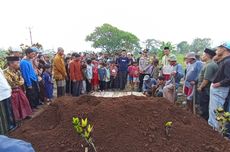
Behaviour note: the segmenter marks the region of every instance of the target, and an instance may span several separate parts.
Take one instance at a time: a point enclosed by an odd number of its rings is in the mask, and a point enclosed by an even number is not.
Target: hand
[[[191,85],[195,85],[195,81],[191,81],[190,83]]]
[[[91,83],[91,79],[88,79],[89,83]]]
[[[197,91],[200,92],[202,91],[202,88],[200,87],[198,87]]]
[[[177,75],[176,74],[176,72],[174,71],[170,74],[173,76]]]
[[[221,84],[219,83],[213,83],[212,86],[213,88],[217,88],[221,86]]]
[[[32,86],[31,86],[29,87],[28,88],[28,89],[32,89]]]
[[[76,80],[73,80],[73,82],[76,82]]]

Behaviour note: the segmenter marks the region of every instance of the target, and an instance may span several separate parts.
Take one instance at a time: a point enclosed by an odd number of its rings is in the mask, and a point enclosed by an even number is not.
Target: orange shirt
[[[81,63],[80,61],[75,61],[77,60],[70,62],[69,66],[70,76],[70,80],[74,81],[73,80],[79,81],[83,80],[83,76],[82,72]]]

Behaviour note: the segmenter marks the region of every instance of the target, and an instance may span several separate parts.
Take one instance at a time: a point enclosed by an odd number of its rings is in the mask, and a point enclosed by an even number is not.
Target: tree
[[[211,46],[212,42],[210,38],[202,38],[204,39],[200,38],[195,38],[197,39],[194,39],[190,47],[190,51],[192,51],[196,53],[197,53],[204,50],[206,48],[212,47]]]
[[[128,50],[133,51],[138,48],[139,50],[140,46],[139,44],[139,40],[134,34],[127,32],[123,31],[109,24],[104,24],[101,26],[96,28],[93,33],[92,33],[86,37],[86,41],[89,41],[93,43],[91,47],[103,49],[101,50],[106,52],[111,53],[114,51],[124,49]]]
[[[177,45],[177,51],[180,53],[185,53],[189,52],[190,48],[190,46],[188,42],[187,41],[183,41],[178,44]]]
[[[150,53],[157,54],[157,52],[161,45],[161,41],[154,39],[148,39],[142,43],[146,44],[145,45],[145,48],[148,49],[149,49]]]

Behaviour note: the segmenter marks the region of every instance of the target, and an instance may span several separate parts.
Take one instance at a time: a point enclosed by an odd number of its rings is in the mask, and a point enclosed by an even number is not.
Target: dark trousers
[[[82,85],[82,81],[75,81],[77,82],[73,82],[73,94],[71,95],[76,96],[80,96],[81,92]]]
[[[0,102],[0,134],[4,134],[8,132],[10,130],[16,127],[15,119],[13,113],[12,105],[11,100],[11,98],[6,98],[8,99],[5,99],[1,101]]]
[[[69,79],[67,80],[66,81],[66,93],[69,94],[71,93],[71,83]]]
[[[109,82],[105,82],[105,88],[106,90],[110,89],[110,80]]]
[[[65,87],[57,87],[57,97],[60,97],[65,95]]]
[[[101,91],[104,91],[105,89],[105,81],[99,81],[99,86]]]
[[[200,106],[201,113],[201,117],[202,117],[206,120],[208,120],[209,116],[209,98],[210,98],[209,96],[210,90],[208,86],[207,88],[205,88],[200,92],[198,92],[198,100],[199,100],[198,102]]]
[[[42,79],[39,83],[39,98],[41,102],[44,102],[45,100],[45,89],[44,82]]]
[[[117,82],[118,82],[116,77],[112,76],[111,75],[110,81],[111,79],[110,84],[110,88],[112,89],[116,89],[117,87]]]
[[[122,90],[124,90],[127,82],[127,72],[125,71],[119,71],[118,75],[119,73],[119,85],[120,83],[119,88]]]
[[[146,75],[150,75],[148,74],[140,74],[139,77],[139,82],[140,80],[139,86],[139,90],[141,93],[143,85],[143,80],[145,76]]]
[[[37,108],[37,107],[39,104],[39,92],[38,83],[34,81],[32,81],[32,88],[30,88],[26,87],[26,95],[30,103],[30,105],[32,109]]]
[[[86,81],[86,91],[87,93],[91,92],[92,88],[91,84],[87,78]]]

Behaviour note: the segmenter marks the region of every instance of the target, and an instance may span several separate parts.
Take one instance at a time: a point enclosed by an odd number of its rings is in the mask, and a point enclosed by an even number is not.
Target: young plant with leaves
[[[219,125],[219,131],[222,135],[226,136],[227,135],[227,131],[228,131],[226,127],[230,122],[230,112],[225,112],[223,108],[221,107],[220,107],[215,110],[216,116],[216,120],[218,121]]]
[[[92,125],[88,123],[88,119],[87,118],[83,119],[84,118],[73,117],[72,122],[74,128],[79,135],[83,138],[84,138],[88,145],[92,147],[93,148],[95,152],[97,152],[96,149],[96,148],[93,142],[93,138],[91,136],[91,132],[92,134],[93,127]]]

